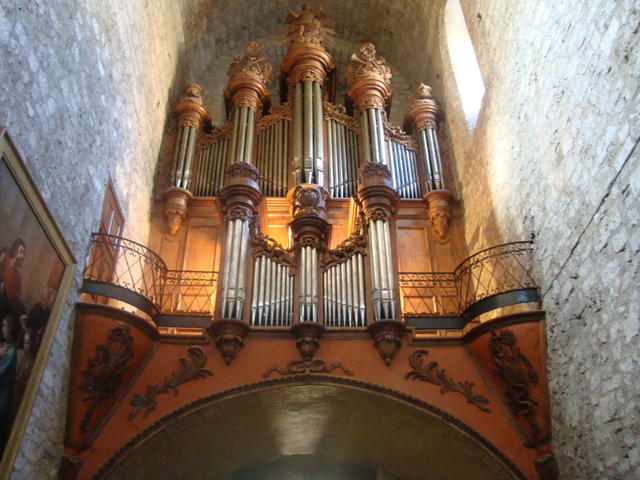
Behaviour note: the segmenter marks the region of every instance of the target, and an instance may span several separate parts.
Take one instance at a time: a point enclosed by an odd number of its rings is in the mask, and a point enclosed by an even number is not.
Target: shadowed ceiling
[[[330,50],[336,61],[339,78],[343,78],[344,66],[353,52],[364,42],[372,42],[391,67],[394,77],[392,86],[394,91],[392,122],[401,124],[406,108],[406,97],[419,82],[428,82],[438,91],[438,72],[432,67],[440,62],[434,59],[439,55],[439,28],[444,0],[325,0],[323,4],[327,15],[333,20],[337,41]],[[288,0],[248,1],[226,0],[203,0],[183,3],[185,41],[180,76],[182,82],[194,81],[203,85],[208,107],[212,112],[217,123],[224,122],[222,93],[227,81],[226,70],[234,55],[240,54],[247,41],[257,41],[264,45],[274,68],[274,78],[279,74],[279,62],[286,50],[281,41],[282,31],[288,8],[298,12],[303,2]],[[273,81],[272,87],[276,104],[277,81]],[[340,89],[335,103],[343,103],[342,93]]]

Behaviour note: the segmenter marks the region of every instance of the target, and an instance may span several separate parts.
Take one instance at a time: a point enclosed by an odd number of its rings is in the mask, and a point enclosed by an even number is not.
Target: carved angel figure
[[[294,43],[311,43],[328,45],[332,42],[335,31],[328,26],[331,22],[326,16],[322,7],[317,8],[314,12],[308,3],[304,3],[300,12],[298,13],[289,10],[285,21],[288,25],[284,29],[285,34],[284,39]]]
[[[383,57],[377,57],[375,46],[371,43],[364,43],[359,49],[359,56],[355,54],[351,55],[350,61],[345,74],[351,84],[359,77],[380,77],[380,79],[388,83],[391,79],[391,72]]]
[[[256,42],[250,42],[245,45],[245,50],[243,54],[235,56],[229,67],[228,76],[231,78],[242,75],[255,78],[263,82],[267,82],[271,77],[272,67],[263,51],[261,46]]]

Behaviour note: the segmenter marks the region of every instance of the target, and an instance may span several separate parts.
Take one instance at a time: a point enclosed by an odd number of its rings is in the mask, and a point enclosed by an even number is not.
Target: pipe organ
[[[286,89],[286,101],[264,113],[272,66],[259,45],[251,41],[231,63],[225,95],[230,104],[230,121],[206,133],[199,129],[206,115],[199,90],[191,84],[175,111],[179,118],[171,175],[171,187],[166,195],[167,211],[173,208],[171,192],[178,191],[184,197],[182,220],[187,216],[190,197],[219,197],[223,215],[222,257],[216,309],[213,313],[216,322],[239,322],[256,327],[288,327],[302,322],[338,328],[353,328],[383,325],[398,333],[402,316],[399,296],[396,219],[399,201],[426,202],[428,216],[438,237],[445,242],[452,196],[445,188],[442,163],[437,138],[438,107],[428,87],[421,85],[411,99],[411,108],[405,120],[413,136],[388,122],[391,71],[372,43],[365,43],[350,59],[345,72],[353,113],[328,101],[328,79],[336,67],[326,48],[334,34],[322,14],[304,6],[301,12],[290,12],[285,34],[289,47],[281,62],[281,88]],[[356,228],[329,248],[332,236],[331,209],[337,200],[353,206]],[[267,235],[271,228],[268,204],[278,198],[290,205],[289,242],[281,233],[278,238],[284,245]],[[371,331],[374,336],[380,333],[375,327]]]

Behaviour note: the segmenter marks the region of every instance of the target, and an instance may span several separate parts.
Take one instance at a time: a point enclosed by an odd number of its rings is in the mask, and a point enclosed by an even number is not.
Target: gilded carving
[[[216,126],[214,130],[210,133],[204,133],[199,135],[198,142],[198,148],[205,148],[225,139],[230,139],[232,132],[231,128],[231,123],[227,121],[227,123]]]
[[[351,85],[355,84],[358,80],[365,79],[373,79],[380,80],[386,84],[389,84],[391,79],[391,72],[384,58],[376,56],[376,51],[375,46],[371,43],[364,43],[359,49],[359,55],[352,54],[350,58],[350,62],[346,70],[345,75],[348,81]]]
[[[81,432],[85,433],[91,418],[97,407],[106,399],[115,394],[121,383],[122,377],[129,367],[128,361],[133,355],[133,338],[130,334],[129,326],[123,325],[112,328],[108,333],[106,343],[95,346],[95,353],[93,357],[88,359],[86,369],[81,372],[84,378],[79,387],[86,395],[82,400],[90,403],[82,420],[80,427]]]
[[[343,125],[348,128],[357,132],[359,131],[359,123],[352,117],[346,114],[346,109],[344,106],[331,103],[325,100],[323,104],[324,110],[323,108],[324,117],[331,119]]]
[[[261,131],[266,129],[275,124],[283,120],[291,120],[291,110],[288,104],[283,104],[285,105],[280,105],[271,107],[269,114],[264,116],[259,119],[256,125],[257,131]]]
[[[418,380],[430,383],[439,386],[441,395],[451,392],[457,393],[464,396],[468,403],[472,404],[484,412],[491,412],[485,405],[489,403],[488,399],[482,396],[472,393],[474,383],[467,380],[460,382],[453,381],[446,373],[444,369],[438,368],[439,364],[436,362],[430,362],[423,366],[424,357],[429,353],[425,350],[416,350],[410,355],[409,362],[412,368],[405,376],[406,379]]]
[[[177,387],[189,381],[213,375],[210,369],[204,368],[207,358],[202,349],[196,347],[188,348],[190,359],[182,358],[179,359],[179,366],[177,370],[172,372],[170,376],[165,378],[161,384],[149,385],[144,394],[134,394],[130,403],[135,409],[127,415],[127,420],[131,421],[140,411],[144,409],[143,417],[147,417],[157,407],[156,396],[163,393],[173,392],[176,396],[178,393]]]
[[[254,79],[264,84],[270,81],[272,71],[272,67],[263,51],[262,47],[256,42],[250,42],[245,45],[244,54],[235,56],[229,67],[227,74],[231,80],[242,78],[249,78]]]
[[[304,3],[300,12],[296,12],[289,10],[285,21],[287,25],[284,29],[284,39],[292,43],[310,43],[322,45],[331,45],[336,32],[328,26],[332,23],[327,17],[322,7],[318,8],[314,11],[308,3]]]
[[[526,356],[522,354],[517,345],[517,338],[513,331],[506,329],[497,333],[492,330],[489,345],[493,362],[496,366],[496,373],[506,384],[505,397],[516,415],[522,415],[527,421],[531,430],[531,435],[534,441],[540,440],[541,430],[535,419],[534,409],[539,403],[531,398],[530,391],[531,386],[537,384],[539,379],[537,373]]]

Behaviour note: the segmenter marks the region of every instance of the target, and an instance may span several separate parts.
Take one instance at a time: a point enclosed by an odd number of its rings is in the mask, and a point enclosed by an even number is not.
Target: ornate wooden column
[[[386,101],[390,98],[391,94],[390,82],[391,76],[390,68],[385,65],[385,59],[376,56],[375,46],[370,43],[364,43],[359,50],[360,55],[352,54],[350,63],[345,73],[349,86],[347,93],[354,101],[360,113],[360,120],[362,136],[362,144],[364,155],[364,163],[373,162],[388,165],[388,157],[385,145],[384,123],[383,119]]]
[[[328,21],[321,10],[313,12],[308,4],[304,4],[300,13],[290,11],[287,17],[286,38],[290,43],[288,51],[282,61],[282,70],[287,76],[290,100],[293,105],[293,168],[294,184],[310,183],[308,184],[324,185],[324,153],[323,114],[323,87],[328,71],[334,68],[333,60],[324,47],[334,34],[333,30],[326,26]]]
[[[363,207],[367,224],[371,280],[371,301],[373,308],[373,318],[369,320],[369,331],[374,339],[374,345],[387,365],[389,365],[401,346],[401,337],[405,330],[404,324],[400,320],[401,314],[398,301],[397,266],[395,251],[395,236],[391,235],[397,195],[393,187],[391,174],[387,164],[384,135],[383,113],[386,101],[390,95],[390,70],[385,64],[384,59],[376,57],[373,44],[367,43],[360,48],[360,56],[352,55],[346,74],[349,84],[348,92],[361,114],[364,162],[360,170],[358,197]]]
[[[216,337],[216,345],[221,351],[225,362],[229,363],[237,354],[243,345],[243,339],[250,327],[243,320],[247,280],[246,269],[249,262],[249,249],[254,227],[254,219],[261,196],[258,184],[258,170],[252,164],[256,114],[263,100],[268,94],[266,83],[271,75],[271,67],[258,44],[253,41],[246,45],[244,55],[235,57],[228,71],[230,79],[225,93],[233,102],[233,130],[228,167],[225,176],[225,185],[220,194],[226,221],[226,240],[223,252],[224,262],[222,268],[219,288],[217,317],[211,329]]]
[[[423,162],[425,178],[424,183],[424,198],[427,204],[429,218],[435,233],[439,239],[445,241],[451,216],[450,204],[452,199],[452,193],[445,188],[443,176],[443,172],[437,136],[437,122],[440,116],[439,109],[435,99],[431,94],[431,87],[421,83],[410,99],[411,107],[406,119],[413,124],[414,135],[418,144]]]
[[[167,227],[171,235],[177,233],[181,227],[188,212],[188,205],[193,196],[188,189],[199,131],[203,123],[210,115],[203,106],[202,91],[200,86],[194,83],[190,83],[185,87],[183,95],[180,101],[174,108],[173,114],[178,117],[177,135],[174,152],[173,165],[171,175],[171,186],[162,194],[165,203],[164,212]]]

